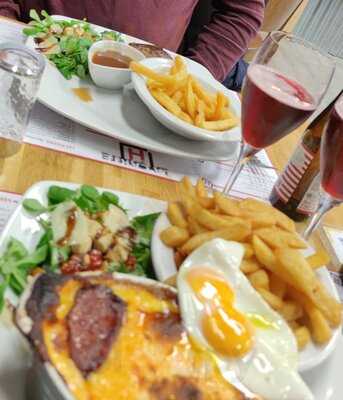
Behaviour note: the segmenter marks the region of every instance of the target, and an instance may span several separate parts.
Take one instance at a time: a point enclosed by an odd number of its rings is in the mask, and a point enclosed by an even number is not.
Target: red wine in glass
[[[324,132],[321,143],[321,151],[320,168],[322,193],[319,208],[312,218],[304,234],[305,240],[309,237],[319,224],[322,218],[327,211],[343,202],[343,96],[341,96],[335,104],[331,112],[330,117]]]
[[[323,143],[321,149],[321,182],[323,190],[328,194],[334,198],[343,201],[343,97],[341,97],[333,108],[323,139]]]
[[[243,91],[242,108],[242,117],[243,137],[246,143],[255,148],[260,149],[268,146],[276,142],[297,127],[309,117],[316,110],[317,103],[304,87],[297,82],[286,77],[267,66],[258,64],[251,65],[248,71]]]
[[[228,195],[247,161],[262,149],[275,143],[303,123],[316,109],[331,82],[335,68],[333,60],[312,44],[287,32],[276,31],[270,33],[256,54],[248,69],[243,89],[242,104],[242,137],[238,156],[224,188],[223,192]]]

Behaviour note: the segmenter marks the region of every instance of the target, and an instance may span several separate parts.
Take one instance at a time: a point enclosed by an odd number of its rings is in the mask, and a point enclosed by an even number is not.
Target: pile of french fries
[[[219,91],[215,95],[207,92],[202,86],[196,78],[187,72],[187,67],[180,56],[176,56],[174,63],[170,69],[169,74],[161,74],[137,62],[131,62],[130,67],[132,71],[147,77],[147,86],[151,94],[161,106],[177,117],[188,123],[203,129],[211,131],[223,131],[228,130],[238,125],[238,120],[229,107],[229,100],[223,93]]]
[[[332,329],[341,325],[342,307],[329,293],[317,277],[315,269],[328,263],[330,257],[324,252],[318,252],[306,259],[299,250],[307,247],[305,242],[296,234],[295,223],[281,212],[266,203],[252,199],[236,200],[215,192],[210,196],[205,187],[203,180],[199,180],[195,187],[186,176],[180,183],[181,201],[168,204],[167,215],[172,225],[161,233],[161,240],[168,246],[175,250],[175,260],[178,267],[193,250],[212,239],[219,238],[241,242],[246,249],[241,269],[253,286],[273,309],[282,315],[293,331],[297,340],[299,350],[303,349],[311,340],[318,345],[327,343],[332,335]]]

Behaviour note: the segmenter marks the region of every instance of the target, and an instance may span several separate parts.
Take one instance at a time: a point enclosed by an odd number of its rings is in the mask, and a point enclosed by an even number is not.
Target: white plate
[[[25,389],[26,374],[31,358],[27,346],[10,320],[9,315],[1,315],[0,320],[0,400],[26,400]],[[303,376],[315,396],[315,400],[341,400],[343,396],[343,381],[341,375],[341,365],[343,357],[343,341],[341,337],[335,352],[322,365],[307,372]],[[28,215],[20,205],[13,214],[0,237],[0,253],[2,253],[10,236],[14,236],[23,242],[28,248],[33,249],[40,235],[39,227],[32,217]],[[123,205],[129,209],[131,216],[166,210],[166,202],[122,192],[112,191],[119,196]],[[77,187],[78,185],[61,182],[40,182],[30,188],[24,196],[44,201],[46,192],[50,185],[55,184],[71,188]]]
[[[152,240],[152,257],[155,273],[159,280],[163,281],[176,274],[177,270],[174,260],[173,251],[162,242],[160,238],[160,233],[171,224],[165,213],[163,213],[156,222],[153,233]],[[299,371],[302,372],[307,371],[315,367],[324,361],[333,351],[336,348],[338,340],[341,335],[341,327],[334,330],[331,340],[325,346],[317,346],[311,342],[300,354],[299,359]],[[331,293],[339,300],[339,297],[334,283],[331,278],[327,268],[324,267],[317,270],[316,272],[319,278]]]
[[[169,129],[187,138],[194,140],[203,141],[236,142],[240,140],[241,136],[241,131],[239,126],[222,132],[213,132],[193,126],[170,113],[156,101],[150,93],[146,85],[146,79],[138,73],[132,73],[132,83],[138,95],[158,121]],[[217,81],[213,80],[211,76],[197,75],[197,70],[191,63],[187,63],[189,73],[196,77],[207,91],[213,94],[219,91],[223,92],[229,99],[231,109],[240,121],[240,102],[235,93],[229,90]],[[150,68],[159,73],[167,73],[174,62],[163,58],[150,58],[139,61],[143,65]]]
[[[30,354],[25,343],[12,323],[9,316],[3,315],[0,318],[0,400],[26,400],[25,383],[26,374],[30,361]],[[42,233],[42,229],[34,217],[26,212],[21,205],[19,205],[8,222],[0,237],[0,254],[2,254],[6,248],[8,240],[13,237],[19,240],[26,246],[29,251],[33,251]],[[142,215],[166,210],[166,204],[165,202],[141,196],[105,189],[114,193],[119,196],[121,204],[128,209],[128,213],[130,218],[138,215]],[[45,181],[33,185],[25,194],[22,198],[34,198],[45,204],[47,203],[46,193],[51,185],[58,185],[72,189],[79,187],[80,185],[63,182]],[[9,297],[12,303],[16,302],[15,297]],[[100,191],[104,190],[99,188]]]
[[[52,63],[47,63],[38,95],[38,100],[52,110],[78,123],[103,134],[131,144],[159,152],[186,158],[209,160],[228,160],[234,157],[239,142],[217,143],[206,143],[191,141],[176,135],[158,122],[151,114],[148,109],[138,97],[131,83],[126,85],[123,90],[107,90],[96,87],[90,79],[84,80],[74,77],[70,80],[65,79]],[[80,100],[73,93],[72,88],[87,87],[91,93],[93,101],[86,103]],[[199,64],[189,60],[192,70],[199,76],[205,76],[215,81],[208,70]],[[35,47],[34,39],[29,38],[27,43],[31,48]],[[141,41],[137,39],[130,39],[123,34],[125,42]],[[95,30],[102,31],[106,29],[93,25]],[[57,19],[68,19],[67,17],[53,16]],[[239,102],[237,94],[231,94]]]

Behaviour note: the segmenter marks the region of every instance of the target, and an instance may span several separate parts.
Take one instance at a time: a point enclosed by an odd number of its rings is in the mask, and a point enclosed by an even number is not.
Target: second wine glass
[[[321,196],[319,208],[312,218],[304,234],[304,238],[308,239],[312,233],[318,226],[325,213],[334,207],[343,203],[343,96],[340,96],[332,109],[329,120],[325,129],[321,143],[320,164],[321,188]]]
[[[239,156],[228,181],[224,189],[224,193],[228,194],[244,166],[246,161],[262,149],[276,142],[302,124],[316,109],[327,89],[333,76],[335,65],[331,58],[310,43],[285,32],[277,31],[270,34],[256,55],[249,67],[243,88],[242,99],[242,139]]]

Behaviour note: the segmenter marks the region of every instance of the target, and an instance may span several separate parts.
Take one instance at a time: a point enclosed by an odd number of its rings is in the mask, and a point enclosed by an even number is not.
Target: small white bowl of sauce
[[[117,42],[109,40],[103,40],[93,44],[90,49],[88,54],[89,68],[90,74],[95,84],[100,87],[108,89],[119,89],[131,81],[131,72],[129,68],[130,61],[139,61],[145,58],[143,54],[139,51],[125,43]]]

